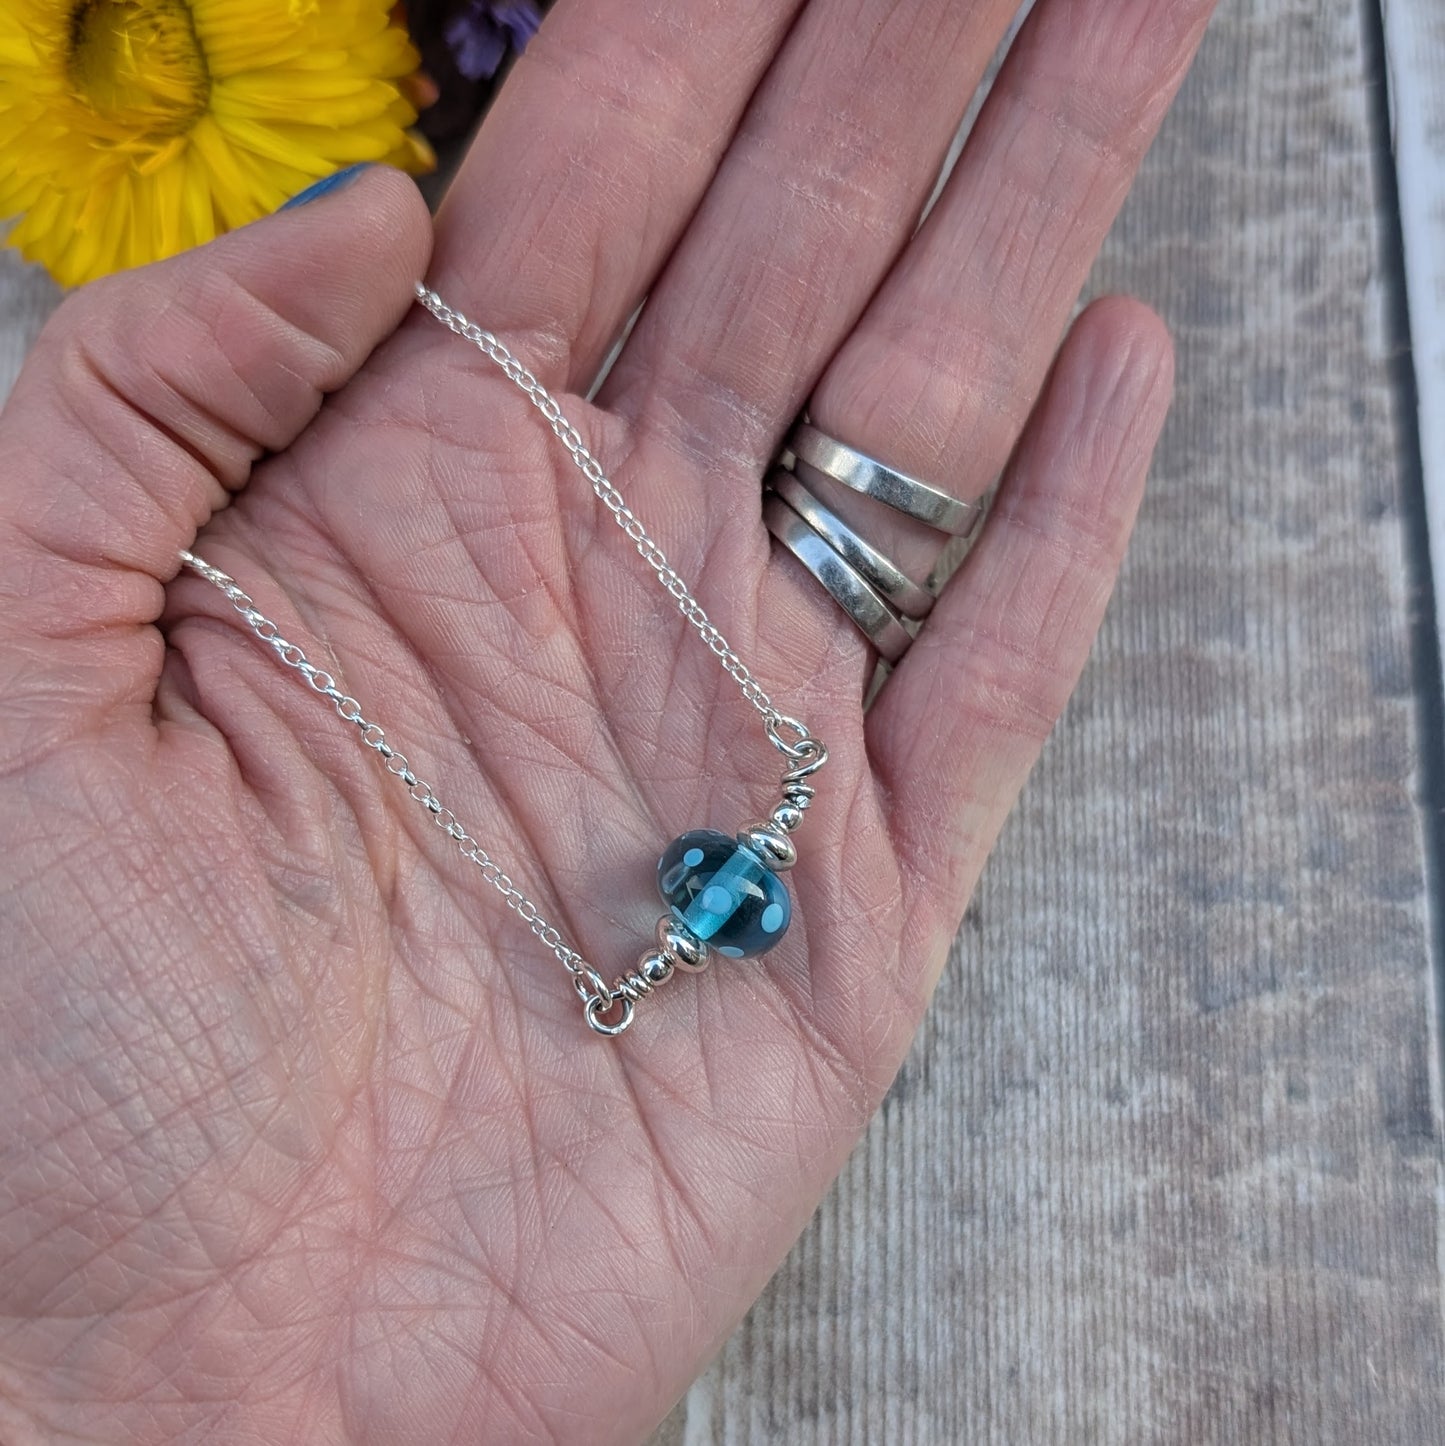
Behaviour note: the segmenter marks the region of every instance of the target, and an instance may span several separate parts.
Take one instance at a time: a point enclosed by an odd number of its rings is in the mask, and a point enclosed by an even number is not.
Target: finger
[[[715,0],[706,6],[679,6],[664,0],[561,0],[528,46],[486,119],[439,213],[432,282],[443,296],[516,344],[529,367],[550,386],[584,390],[668,253],[701,195],[752,92],[802,0]]]
[[[1080,289],[1199,43],[1214,0],[1042,0],[1017,38],[941,200],[825,373],[808,404],[812,420],[827,433],[962,498],[977,498],[997,478],[1032,408]],[[925,577],[939,554],[941,535],[823,479],[818,495],[913,577]]]
[[[179,257],[84,288],[63,303],[31,353],[0,420],[0,673],[12,710],[49,701],[56,706],[32,711],[67,729],[118,703],[147,706],[161,665],[162,641],[152,624],[162,609],[162,582],[178,569],[177,553],[246,477],[259,454],[287,446],[312,419],[325,393],[343,385],[406,311],[429,250],[430,222],[416,187],[399,173],[375,167],[315,199]]]
[[[913,227],[968,102],[1015,8],[1013,0],[960,5],[954,0],[866,0],[863,4],[814,3],[804,12],[751,107],[679,249],[662,276],[599,399],[688,456],[735,462],[737,475],[751,478],[774,445],[781,420],[794,414],[826,357],[836,348]]]
[[[906,902],[921,934],[912,951],[921,969],[936,973],[982,863],[1082,669],[1114,584],[1173,388],[1172,347],[1162,322],[1142,304],[1118,297],[1093,304],[1074,325],[977,547],[950,586],[868,717],[867,736],[878,788],[889,802],[894,840],[911,893]]]

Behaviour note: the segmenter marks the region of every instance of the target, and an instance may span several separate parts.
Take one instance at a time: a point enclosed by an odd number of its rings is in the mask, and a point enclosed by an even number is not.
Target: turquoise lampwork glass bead
[[[770,950],[785,934],[791,918],[791,899],[784,883],[754,852],[717,830],[693,830],[677,838],[667,847],[659,863],[659,891],[675,917],[718,952],[729,958],[751,957]]]

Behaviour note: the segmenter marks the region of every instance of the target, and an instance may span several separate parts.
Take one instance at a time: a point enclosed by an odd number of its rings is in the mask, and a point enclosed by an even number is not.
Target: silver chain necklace
[[[332,674],[317,667],[262,613],[234,579],[187,550],[180,553],[182,564],[219,588],[258,637],[317,694],[330,700],[341,719],[357,727],[360,743],[379,754],[384,765],[530,929],[569,971],[588,1025],[600,1035],[620,1036],[633,1022],[636,1004],[680,971],[697,972],[707,967],[714,953],[737,959],[763,953],[781,939],[791,918],[791,900],[780,876],[797,861],[792,835],[815,794],[809,780],[827,761],[827,749],[802,723],[780,711],[718,629],[545,388],[497,338],[448,305],[433,291],[418,283],[416,298],[437,320],[492,360],[538,409],[603,504],[685,618],[761,717],[767,738],[790,761],[781,781],[781,799],[768,818],[730,836],[709,828],[688,831],[668,845],[659,863],[658,888],[669,910],[658,921],[654,946],[611,984],[550,922],[420,777],[354,697],[341,690]]]

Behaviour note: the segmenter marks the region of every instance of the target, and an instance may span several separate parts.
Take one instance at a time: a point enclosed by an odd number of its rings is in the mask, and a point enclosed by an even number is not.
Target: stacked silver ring
[[[975,534],[986,510],[982,503],[962,501],[832,438],[804,420],[789,435],[783,464],[770,473],[763,519],[771,532],[828,591],[888,663],[899,661],[913,640],[915,626],[930,613],[936,599],[923,580],[914,578],[863,537],[818,496],[818,478],[825,477],[950,536],[967,539]]]

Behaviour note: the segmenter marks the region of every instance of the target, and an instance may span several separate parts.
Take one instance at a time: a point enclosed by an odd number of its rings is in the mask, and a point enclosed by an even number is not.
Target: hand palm
[[[85,641],[80,688],[106,700],[55,731],[36,708],[15,743],[25,782],[12,796],[16,966],[8,981],[9,1085],[23,1106],[10,1157],[8,1302],[17,1383],[66,1361],[73,1395],[110,1420],[121,1397],[162,1434],[230,1426],[269,1439],[629,1439],[658,1417],[758,1291],[852,1145],[899,1063],[994,831],[1082,658],[1130,515],[1160,407],[1142,381],[1072,420],[1039,421],[1039,473],[1102,434],[1135,428],[1092,546],[1038,564],[1043,512],[1100,490],[1102,461],[1015,508],[970,572],[970,631],[915,650],[866,722],[859,705],[870,662],[812,582],[770,556],[756,486],[775,436],[743,427],[701,452],[649,407],[562,405],[780,708],[804,718],[831,750],[799,842],[793,930],[771,957],[672,981],[617,1044],[589,1035],[568,976],[326,707],[254,641],[205,582],[187,577],[170,589],[159,672],[153,634]],[[290,449],[263,464],[197,545],[347,689],[563,933],[611,978],[651,941],[655,860],[666,840],[688,827],[735,828],[771,806],[782,764],[732,683],[678,615],[535,412],[491,365],[417,313],[362,367]],[[1076,334],[1077,366],[1127,352],[1145,324],[1131,311]],[[614,397],[647,393],[639,362]]]
[[[498,1440],[523,1435],[545,1408],[508,1396],[508,1382],[581,1379],[602,1359],[617,1363],[575,1408],[615,1421],[629,1400],[664,1401],[682,1382],[659,1361],[658,1327],[700,1356],[761,1285],[892,1074],[925,985],[899,962],[904,927],[918,928],[868,770],[858,705],[863,648],[796,617],[773,640],[741,609],[733,640],[770,677],[834,646],[843,657],[799,696],[829,736],[826,794],[808,819],[798,921],[775,963],[726,967],[669,988],[622,1049],[589,1035],[567,976],[329,711],[227,621],[203,582],[177,587],[155,713],[99,730],[50,763],[45,793],[97,797],[88,828],[66,833],[66,854],[91,861],[46,898],[55,919],[35,1027],[63,1024],[78,957],[104,971],[84,984],[109,1000],[65,1086],[96,1098],[85,1140],[64,1145],[67,1173],[112,1237],[94,1242],[117,1266],[116,1331],[162,1327],[185,1350],[181,1319],[205,1315],[218,1345],[240,1346],[260,1319],[303,1381],[343,1346],[342,1400],[384,1440],[403,1419],[434,1440],[448,1431],[445,1385],[472,1371]],[[318,421],[302,447],[269,463],[208,533],[206,554],[237,573],[280,622],[287,609],[260,569],[281,584],[344,683],[574,942],[612,974],[648,943],[659,907],[652,878],[662,842],[688,825],[741,823],[769,802],[782,762],[707,650],[694,640],[521,394],[422,335],[422,322],[384,349]],[[704,596],[768,600],[767,551],[753,499],[751,527],[689,524],[676,555]],[[566,411],[611,456],[633,450],[602,415],[569,397]],[[40,1293],[75,1261],[41,1249],[26,1267]],[[680,495],[702,495],[706,480],[667,460]],[[694,1310],[695,1282],[722,1280],[727,1297]],[[123,947],[108,959],[85,946],[100,932]],[[43,812],[21,854],[48,848]],[[128,1228],[140,1200],[155,1202],[140,1236]],[[96,1143],[114,1128],[129,1137],[118,1155]],[[120,1167],[126,1184],[113,1196],[99,1182]]]

